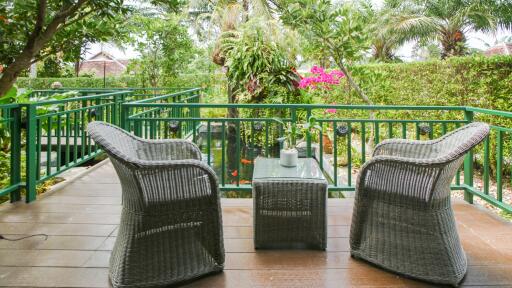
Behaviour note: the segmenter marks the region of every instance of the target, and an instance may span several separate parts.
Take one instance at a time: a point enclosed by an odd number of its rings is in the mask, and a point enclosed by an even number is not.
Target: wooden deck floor
[[[120,211],[120,184],[111,166],[108,162],[60,190],[52,192],[29,205],[23,203],[0,205],[0,234],[14,237],[27,234],[44,233],[49,235],[48,241],[38,237],[15,242],[0,240],[0,286],[18,287],[22,286],[39,287],[108,287],[108,259],[115,240]],[[224,199],[222,203],[226,254],[225,272],[190,283],[185,287],[369,287],[435,287],[424,283],[402,278],[349,257],[348,235],[353,203],[351,199],[329,200],[329,238],[327,251],[289,250],[254,250],[252,242],[252,200]],[[462,242],[469,259],[469,271],[462,286],[485,287],[512,287],[512,225],[498,219],[483,209],[455,200],[454,207]]]

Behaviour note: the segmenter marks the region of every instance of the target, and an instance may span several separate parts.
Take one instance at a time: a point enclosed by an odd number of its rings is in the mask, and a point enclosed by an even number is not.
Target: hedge
[[[470,57],[450,58],[444,61],[417,62],[409,63],[360,65],[354,68],[354,75],[368,93],[370,97],[376,104],[387,105],[452,105],[471,106],[508,111],[512,110],[512,56],[485,57]]]
[[[373,101],[377,104],[386,105],[466,105],[501,110],[512,110],[512,56],[507,56],[481,57],[454,57],[444,61],[435,61],[391,64],[375,64],[359,65],[352,68],[354,76]],[[69,78],[37,78],[33,79],[22,77],[17,80],[17,87],[35,89],[48,89],[53,82],[58,81],[62,83],[64,87],[93,88],[103,88],[103,78],[89,78],[85,77]],[[174,87],[209,87],[218,93],[225,90],[226,80],[223,74],[207,74],[180,75],[178,78],[162,80],[161,86]],[[120,77],[106,77],[106,87],[142,87],[140,82],[135,76],[122,76]],[[340,93],[338,103],[362,104],[352,92],[347,100],[345,93]],[[225,95],[219,95],[222,99]]]
[[[492,57],[476,56],[474,57],[454,57],[443,61],[439,60],[423,62],[384,64],[366,64],[352,67],[352,72],[357,81],[376,105],[437,105],[472,106],[497,110],[512,111],[512,56],[496,56]],[[207,88],[207,103],[226,101],[226,77],[222,74],[195,74],[193,75],[182,75],[175,79],[167,79],[160,84],[167,87],[202,87]],[[39,78],[33,79],[19,78],[17,83],[18,87],[36,89],[48,89],[52,82],[58,81],[62,83],[64,87],[86,87],[90,88],[103,87],[103,78]],[[383,113],[379,113],[378,117],[383,118],[391,117],[402,119],[445,119],[462,118],[461,112],[456,117],[453,113],[427,112],[388,111]],[[327,101],[339,104],[363,104],[359,97],[346,85],[332,91],[332,98]],[[129,76],[107,78],[107,87],[141,87],[141,83],[135,77]],[[475,119],[507,127],[512,127],[512,120],[496,117],[481,117],[477,115]],[[508,141],[509,134],[505,143],[505,154],[506,174],[510,173],[510,163],[512,159],[512,141]],[[491,139],[491,149],[495,150],[495,143]]]

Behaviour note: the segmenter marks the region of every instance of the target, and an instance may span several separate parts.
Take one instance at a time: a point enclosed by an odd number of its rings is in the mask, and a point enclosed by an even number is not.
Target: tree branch
[[[39,0],[37,7],[36,23],[35,24],[34,29],[30,35],[26,44],[25,49],[31,49],[42,31],[44,26],[44,21],[46,13],[47,4],[47,0]]]

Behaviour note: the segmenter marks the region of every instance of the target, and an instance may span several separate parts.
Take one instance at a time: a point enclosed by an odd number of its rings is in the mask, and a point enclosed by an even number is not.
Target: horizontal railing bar
[[[161,117],[146,117],[142,118],[136,117],[142,113],[138,113],[128,117],[128,119],[140,121],[144,120],[147,121],[163,121],[167,120],[190,121],[208,121],[212,122],[231,121],[238,121],[255,122],[260,121],[264,122],[269,121],[274,121],[279,122],[272,118],[204,118],[195,118]],[[330,122],[328,123],[337,122],[360,123],[362,122],[367,123],[373,123],[377,122],[382,123],[422,123],[426,122],[435,123],[466,123],[469,121],[463,120],[404,120],[382,119],[354,119],[352,118],[348,119],[338,118],[336,119],[317,119],[317,122]],[[290,118],[280,118],[281,121],[286,122],[290,122],[293,120]]]
[[[505,132],[509,132],[512,133],[512,129],[511,128],[507,128],[498,126],[490,125],[490,128],[494,130]]]
[[[64,165],[60,166],[60,170],[40,178],[37,182],[39,184],[49,179],[54,177],[59,174],[84,163],[88,161],[89,161],[103,152],[102,150],[98,149],[98,150],[89,154],[85,157],[81,157],[79,161],[73,161],[70,163],[74,165],[72,166],[68,166]]]
[[[351,119],[336,118],[334,119],[317,119],[318,122],[336,122],[359,123],[377,123],[375,122],[382,123],[423,123],[427,122],[432,123],[466,123],[469,121],[463,120],[421,120],[407,119],[403,120],[385,119],[355,119],[351,118]]]
[[[476,196],[501,209],[510,213],[512,213],[512,206],[506,203],[500,201],[493,197],[489,195],[487,195],[478,190],[477,190],[473,187],[463,184],[462,185],[466,191]]]
[[[127,118],[129,119],[133,117],[136,117],[147,114],[148,113],[160,111],[163,108],[159,107],[155,107],[157,108],[154,108],[137,113],[130,116]],[[158,118],[151,117],[149,118],[145,118],[148,119],[156,119]],[[143,119],[141,118],[139,118],[139,119]],[[189,119],[191,118],[186,118]],[[167,117],[166,119],[168,119]]]
[[[160,100],[164,99],[178,96],[191,93],[192,92],[200,91],[203,88],[192,88],[194,89],[185,90],[177,92],[175,92],[159,96],[146,99],[129,102],[129,103],[133,103],[141,106],[144,105],[148,105],[147,101],[148,102],[151,102]],[[170,103],[155,103],[153,104],[163,105],[168,104]]]
[[[102,94],[98,94],[79,97],[75,97],[57,100],[50,100],[42,101],[35,103],[21,103],[19,104],[25,106],[29,105],[40,106],[55,104],[62,104],[70,102],[79,101],[84,101],[114,96],[122,95],[127,94],[131,94],[131,91],[120,91],[118,92],[114,92]]]
[[[97,92],[106,91],[123,91],[127,90],[134,91],[145,91],[143,90],[150,91],[159,91],[164,90],[179,89],[183,90],[197,88],[195,87],[160,87],[156,88],[152,87],[144,88],[132,88],[128,87],[124,88],[113,88],[115,87],[109,88],[110,87],[102,88],[86,88],[74,87],[70,87],[68,88],[48,89],[44,89],[32,90],[32,92],[44,92],[67,91],[83,91],[90,92],[99,91]]]
[[[462,106],[402,106],[380,105],[338,105],[316,104],[228,104],[206,103],[147,103],[140,101],[135,101],[122,104],[126,106],[148,107],[163,106],[174,107],[223,108],[262,108],[285,109],[291,108],[300,109],[328,109],[353,110],[414,110],[419,111],[428,110],[449,111],[447,110],[456,111],[466,111],[466,107]]]
[[[328,191],[345,191],[350,192],[355,191],[355,186],[338,185],[340,186],[329,185],[328,187]]]
[[[192,121],[215,122],[232,122],[236,121],[249,122],[259,122],[257,121],[266,122],[275,122],[279,123],[278,119],[270,118],[206,118],[196,117],[192,118],[174,117],[150,117],[142,118],[136,117],[132,119],[130,115],[129,119],[135,121],[164,121],[168,120],[187,121]],[[279,120],[284,122],[288,122],[293,121],[289,118],[280,118]]]
[[[482,108],[466,106],[466,111],[469,111],[479,113],[496,116],[500,116],[510,118],[512,118],[512,112],[498,110],[494,110]]]
[[[42,119],[50,117],[66,115],[64,114],[70,114],[75,112],[79,112],[84,110],[88,110],[97,108],[101,108],[114,105],[116,103],[112,102],[92,106],[88,106],[74,109],[61,111],[57,112],[52,112],[45,114],[38,115],[34,118],[37,119]]]
[[[0,105],[0,109],[8,109],[19,108],[20,106],[20,104],[18,103],[10,103],[8,104],[2,104]]]
[[[0,196],[3,196],[8,194],[16,190],[21,186],[20,183],[16,183],[18,184],[11,185],[5,188],[1,189],[0,190]]]

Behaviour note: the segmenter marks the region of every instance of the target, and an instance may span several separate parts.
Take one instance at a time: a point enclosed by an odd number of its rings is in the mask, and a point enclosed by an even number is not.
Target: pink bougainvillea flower
[[[315,65],[311,68],[311,73],[316,74],[323,74],[325,73],[323,68],[321,67],[319,67]]]
[[[333,70],[329,73],[325,72],[324,68],[315,65],[311,68],[311,72],[315,76],[307,77],[303,77],[299,84],[299,88],[303,89],[308,88],[315,89],[319,87],[324,88],[322,89],[330,90],[332,85],[336,85],[340,84],[339,79],[345,77],[344,73],[338,70]]]
[[[337,110],[333,108],[329,108],[324,111],[327,113],[332,113],[330,114],[335,113],[337,112]],[[336,103],[334,102],[332,103],[330,104],[332,105],[336,105]]]

